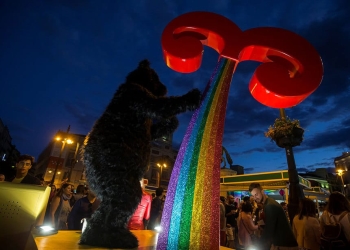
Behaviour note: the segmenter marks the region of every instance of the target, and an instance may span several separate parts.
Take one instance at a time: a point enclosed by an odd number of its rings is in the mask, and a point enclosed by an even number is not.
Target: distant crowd
[[[282,202],[281,204],[266,195],[262,187],[259,183],[251,183],[249,189],[251,196],[245,198],[238,204],[235,199],[231,194],[227,198],[220,196],[220,245],[235,249],[288,250],[350,250],[350,205],[349,201],[342,193],[336,192],[331,193],[327,204],[324,209],[321,207],[317,209],[314,201],[308,198],[304,198],[300,200],[298,213],[290,222],[288,214],[288,203]]]
[[[60,184],[59,188],[50,183],[51,191],[48,200],[44,222],[45,225],[50,225],[58,230],[82,230],[84,219],[87,220],[91,217],[93,213],[98,207],[100,202],[93,192],[87,185],[79,185],[75,188],[73,184],[68,182],[66,178]],[[150,194],[144,191],[143,179],[139,182],[143,189],[143,193],[141,201],[132,217],[129,219],[128,228],[131,230],[155,229],[159,224],[165,198],[164,193],[164,189],[160,187],[155,190],[155,193]],[[34,162],[34,157],[27,155],[21,155],[16,164],[16,174],[13,176],[5,177],[5,174],[0,174],[0,182],[7,182],[38,185],[45,185],[44,181],[28,173]]]

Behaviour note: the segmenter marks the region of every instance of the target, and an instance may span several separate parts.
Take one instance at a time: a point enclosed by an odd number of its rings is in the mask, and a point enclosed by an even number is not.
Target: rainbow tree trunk
[[[178,154],[173,170],[168,189],[161,222],[162,231],[159,236],[157,249],[219,249],[219,220],[220,168],[220,162],[222,151],[222,142],[226,109],[229,89],[234,69],[235,62],[227,59],[221,58],[218,63],[217,67],[207,87],[201,106],[193,115]]]

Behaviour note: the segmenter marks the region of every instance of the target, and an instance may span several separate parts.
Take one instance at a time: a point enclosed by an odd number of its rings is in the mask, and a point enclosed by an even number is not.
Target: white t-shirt
[[[12,183],[18,183],[16,184],[21,183],[21,181],[25,178],[23,177],[21,178],[14,178],[12,181]]]

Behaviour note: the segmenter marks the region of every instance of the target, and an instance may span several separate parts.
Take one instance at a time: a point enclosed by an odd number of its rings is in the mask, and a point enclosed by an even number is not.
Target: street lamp
[[[61,158],[63,151],[67,142],[67,144],[71,144],[74,142],[71,139],[67,138],[62,139],[62,138],[58,136],[54,139],[57,141],[62,141],[62,145],[59,155],[58,159],[56,160],[56,164],[54,172],[52,179],[50,183],[50,186],[54,184],[55,179],[58,168],[59,162]]]
[[[344,184],[343,177],[342,177],[344,173],[344,170],[340,169],[336,171],[339,173],[337,173],[341,178],[342,187],[341,190],[344,195],[344,187],[345,185]]]
[[[68,182],[70,182],[72,172],[75,165],[78,161],[77,158],[77,154],[79,149],[79,145],[80,145],[78,141],[77,143],[75,152],[74,157],[74,158],[71,163],[71,166],[70,171],[68,177]]]
[[[157,165],[160,169],[160,175],[158,179],[158,187],[162,186],[161,185],[161,180],[162,176],[163,166],[165,168],[168,166],[164,163],[157,163]]]
[[[301,187],[299,183],[299,178],[297,170],[294,155],[292,146],[293,147],[294,146],[291,140],[291,138],[289,138],[289,143],[284,146],[286,154],[288,170],[289,180],[289,187],[288,208],[288,212],[291,225],[295,215],[298,213],[299,205],[299,201],[304,198],[305,198],[304,192]],[[280,110],[279,108],[280,114],[280,118],[285,120],[286,118],[285,110],[282,107]]]

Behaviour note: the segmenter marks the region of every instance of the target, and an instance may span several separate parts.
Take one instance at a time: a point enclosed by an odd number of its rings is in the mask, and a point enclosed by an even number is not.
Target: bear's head
[[[165,85],[161,82],[160,81],[158,76],[156,72],[151,68],[150,67],[150,63],[148,60],[144,60],[139,63],[139,64],[138,68],[127,75],[126,79],[126,83],[135,83],[140,85],[144,87],[149,90],[152,94],[158,97],[161,97],[166,95],[167,93],[167,89]]]

